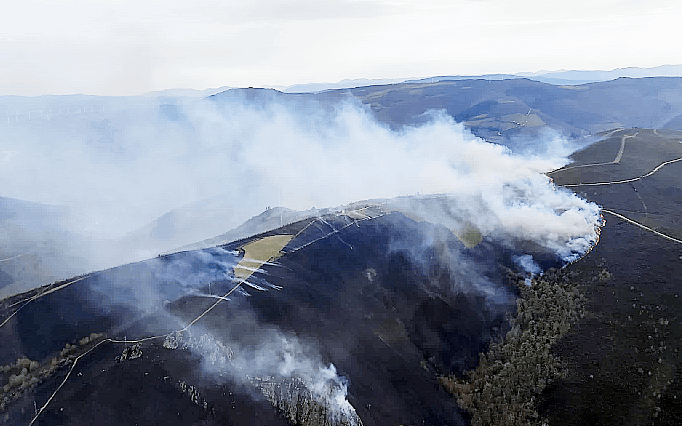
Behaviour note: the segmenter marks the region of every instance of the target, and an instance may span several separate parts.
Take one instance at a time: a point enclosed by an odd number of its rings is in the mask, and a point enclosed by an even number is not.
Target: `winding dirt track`
[[[669,240],[677,243],[682,244],[682,240],[680,240],[662,233],[644,225],[626,217],[620,214],[607,209],[602,209],[602,211],[608,213],[626,221],[645,230],[649,231],[659,236]]]
[[[621,144],[618,152],[614,160],[609,162],[597,163],[585,164],[562,168],[554,171],[549,173],[551,173],[579,168],[608,165],[616,164],[620,163],[624,151],[625,145],[625,140],[628,138],[633,138],[637,136],[639,133],[638,131],[631,135],[624,135],[621,139]]]
[[[618,185],[616,184],[631,183],[652,176],[666,166],[677,162],[682,161],[682,157],[663,162],[644,175],[628,179],[613,181],[585,183],[571,184],[563,184],[560,186],[567,187],[595,186]],[[602,209],[602,211],[617,217],[661,237],[674,242],[682,244],[682,240],[670,236],[655,230],[649,227],[624,216],[622,214],[606,209]],[[618,153],[612,162],[581,165],[556,170],[555,172],[584,167],[615,164],[619,163],[622,158],[625,146],[625,139],[636,137],[640,132],[636,132],[635,134],[622,136],[621,145]],[[642,203],[645,210],[647,210],[646,205],[637,191],[633,186],[636,195]],[[662,137],[655,128],[652,132],[657,136]]]
[[[615,181],[599,182],[589,183],[569,184],[565,184],[561,186],[568,187],[591,186],[599,186],[617,184],[628,183],[640,180],[647,177],[651,176],[665,166],[679,161],[682,161],[682,157],[667,161],[660,164],[655,168],[646,174],[638,177],[623,180]],[[611,164],[610,162],[605,164]]]

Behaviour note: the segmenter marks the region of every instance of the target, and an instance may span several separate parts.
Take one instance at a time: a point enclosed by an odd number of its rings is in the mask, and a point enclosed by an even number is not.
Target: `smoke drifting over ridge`
[[[157,99],[129,98],[123,107],[120,100],[97,99],[88,101],[102,103],[86,114],[33,116],[32,121],[2,123],[4,134],[0,157],[1,196],[69,206],[73,213],[67,228],[78,233],[110,239],[141,232],[139,228],[174,208],[195,225],[191,236],[161,237],[161,243],[144,251],[138,239],[130,238],[128,246],[109,251],[103,243],[91,265],[100,268],[153,255],[153,250],[166,250],[225,232],[268,207],[279,205],[295,209],[336,206],[360,200],[419,194],[449,194],[450,206],[444,207],[486,235],[521,236],[551,248],[567,259],[585,249],[593,233],[599,210],[567,191],[553,188],[542,173],[566,164],[565,152],[518,156],[503,146],[481,141],[442,112],[430,112],[427,124],[393,131],[375,120],[367,109],[352,99],[324,104],[313,101],[284,101],[273,96],[253,99],[217,96],[214,100],[190,101],[174,100],[175,105],[161,105]],[[440,208],[414,205],[424,219],[452,222],[452,217]],[[558,136],[549,136],[542,149],[552,146],[564,147]]]
[[[101,272],[84,293],[91,306],[99,312],[126,312],[118,316],[113,334],[125,334],[127,340],[143,339],[153,336],[160,338],[164,348],[172,350],[188,350],[201,358],[201,368],[193,376],[193,384],[222,384],[229,381],[250,391],[257,399],[260,391],[272,398],[272,387],[297,387],[323,408],[323,413],[330,419],[339,420],[337,424],[362,425],[352,405],[347,400],[347,380],[337,374],[335,365],[324,362],[315,342],[261,321],[250,303],[250,297],[255,293],[283,290],[268,282],[268,273],[262,269],[255,269],[246,282],[234,275],[234,268],[242,258],[241,252],[219,248],[211,248],[166,256]],[[176,303],[189,296],[210,301],[220,300],[225,309],[210,320],[187,326],[197,313],[189,317]],[[268,262],[268,266],[278,268],[280,264]],[[229,297],[222,297],[231,290]],[[130,334],[132,325],[135,335]]]
[[[194,227],[195,241],[226,231],[269,206],[279,205],[299,210],[336,206],[367,199],[390,199],[385,206],[439,225],[424,240],[424,246],[438,244],[446,227],[460,235],[472,232],[501,242],[530,241],[568,261],[585,252],[595,240],[599,208],[560,188],[555,188],[543,173],[566,164],[564,155],[516,155],[503,146],[484,142],[440,111],[430,112],[426,124],[395,131],[377,122],[367,110],[352,99],[332,104],[237,97],[164,105],[148,99],[131,99],[136,108],[122,108],[83,115],[46,117],[36,121],[8,123],[0,159],[1,196],[69,206],[75,213],[63,225],[73,233],[113,239],[132,232],[172,209],[187,213],[194,223],[210,223],[209,228]],[[201,355],[205,371],[227,375],[236,382],[267,376],[303,380],[304,387],[349,419],[355,412],[346,399],[346,383],[311,344],[257,321],[248,308],[220,327],[193,327],[174,343]],[[102,272],[92,286],[103,311],[124,306],[135,320],[148,315],[158,315],[181,330],[188,322],[172,313],[172,303],[187,295],[219,299],[235,282],[233,270],[240,254],[231,250],[211,249],[151,260],[139,266]],[[494,303],[509,304],[509,296],[456,250],[441,251],[441,261],[450,265],[456,286],[444,291],[482,294]],[[117,242],[92,244],[82,254],[99,268],[138,259],[150,253],[129,235]],[[237,307],[249,291],[276,291],[261,269],[224,302]],[[216,209],[215,220],[201,222],[202,208]],[[168,238],[161,250],[192,242]],[[552,136],[543,146],[562,146],[560,138]],[[425,254],[421,246],[411,254],[415,261]],[[532,258],[521,257],[520,265],[534,265]],[[215,286],[207,294],[206,284]]]

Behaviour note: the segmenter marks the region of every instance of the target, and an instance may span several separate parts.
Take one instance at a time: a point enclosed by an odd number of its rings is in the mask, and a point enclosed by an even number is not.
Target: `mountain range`
[[[244,199],[228,193],[180,206],[121,236],[105,239],[82,230],[84,211],[1,197],[0,283],[8,290],[0,305],[2,416],[6,424],[186,424],[377,425],[676,424],[682,414],[682,312],[679,301],[682,228],[678,213],[682,204],[682,77],[619,78],[609,81],[560,86],[525,78],[439,79],[303,93],[254,88],[225,90],[207,97],[208,111],[245,121],[251,116],[288,121],[289,126],[311,126],[322,141],[334,140],[327,129],[354,136],[342,119],[358,120],[371,136],[425,134],[424,146],[406,146],[403,170],[416,165],[406,159],[435,146],[463,183],[443,193],[415,193],[298,210],[274,206],[248,215],[258,174],[247,174]],[[266,121],[243,127],[218,126],[214,115],[197,121],[193,102],[172,97],[112,99],[71,96],[67,114],[46,112],[60,109],[58,99],[9,99],[12,108],[45,106],[41,113],[7,115],[4,135],[17,136],[65,133],[64,142],[89,128],[84,146],[121,161],[147,145],[130,145],[129,128],[117,126],[130,119],[158,123],[196,144],[182,160],[207,161],[218,154],[219,141],[232,131],[247,141]],[[456,135],[458,149],[426,144],[430,138]],[[540,174],[540,162],[570,153],[570,160]],[[124,260],[116,264],[92,269],[91,254]],[[296,166],[311,168],[326,155],[322,149]],[[249,159],[247,145],[237,145],[235,165]],[[154,145],[150,158],[162,158],[164,145]],[[287,138],[281,131],[264,134],[276,140]],[[302,145],[309,133],[299,132],[293,138]],[[335,177],[351,185],[352,177],[346,172]],[[210,136],[207,146],[201,145],[194,135]],[[332,160],[340,162],[345,151],[332,151]],[[371,165],[390,171],[378,156]],[[566,73],[552,75],[561,79],[586,76]],[[331,127],[312,125],[332,120]],[[297,115],[278,115],[280,109]]]

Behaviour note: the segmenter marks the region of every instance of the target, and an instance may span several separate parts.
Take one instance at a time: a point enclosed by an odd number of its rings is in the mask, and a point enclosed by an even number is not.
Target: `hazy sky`
[[[189,87],[198,89],[223,86],[284,86],[298,83],[329,82],[357,78],[392,78],[570,69],[609,69],[632,66],[646,67],[682,63],[682,46],[679,42],[679,24],[682,20],[682,4],[677,0],[422,0],[418,1],[396,0],[217,0],[192,2],[185,0],[62,0],[40,1],[23,0],[3,3],[0,12],[0,94],[30,95],[80,93],[107,95],[137,94],[168,88]]]

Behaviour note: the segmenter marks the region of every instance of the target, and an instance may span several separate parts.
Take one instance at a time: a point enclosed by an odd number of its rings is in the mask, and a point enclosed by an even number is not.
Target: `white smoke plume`
[[[293,333],[285,333],[273,326],[261,323],[248,303],[248,296],[255,292],[282,290],[267,281],[267,272],[258,268],[246,282],[236,278],[233,271],[242,256],[238,252],[217,248],[211,248],[155,258],[145,262],[121,267],[102,272],[89,288],[93,294],[88,299],[102,312],[127,312],[126,320],[115,327],[114,335],[138,322],[146,324],[139,335],[126,335],[131,340],[154,336],[163,338],[169,327],[174,331],[166,335],[162,346],[172,350],[189,350],[202,358],[202,370],[209,381],[219,383],[228,378],[234,383],[249,387],[298,385],[309,392],[312,398],[327,409],[330,416],[345,420],[345,424],[361,424],[354,409],[347,399],[347,380],[338,375],[334,364],[325,364],[314,342],[303,340]],[[188,328],[188,321],[173,313],[172,304],[186,296],[210,298],[210,305],[214,299],[228,305],[230,314],[219,326],[197,323]],[[228,298],[222,297],[230,290],[237,288]],[[277,263],[268,262],[269,266],[277,268]],[[209,284],[213,284],[213,289],[207,290]]]
[[[127,107],[92,108],[90,114],[75,116],[49,115],[31,123],[4,123],[0,162],[0,196],[68,206],[76,212],[64,226],[70,231],[109,242],[89,245],[81,255],[90,259],[90,267],[104,267],[149,256],[152,250],[165,250],[225,232],[269,206],[282,206],[298,210],[342,205],[360,200],[420,195],[416,198],[394,201],[404,211],[456,231],[472,229],[484,236],[504,241],[518,239],[536,243],[568,261],[587,251],[596,238],[599,208],[568,191],[554,187],[544,173],[567,163],[564,153],[520,156],[503,146],[482,141],[442,112],[432,112],[426,124],[396,131],[376,121],[368,109],[351,99],[332,105],[270,101],[262,103],[236,99],[177,103],[169,113],[154,100],[131,98]],[[322,393],[328,388],[339,409],[348,409],[345,382],[308,345],[274,330],[262,330],[253,346],[241,345],[227,333],[192,346],[214,364],[230,362],[221,369],[239,371],[241,376],[273,374],[301,377],[313,392]],[[213,280],[230,280],[235,254],[219,250],[198,252],[184,261],[165,264],[162,258],[150,272],[158,286],[139,286],[139,277],[113,277],[110,283],[102,281],[102,294],[122,296],[111,304],[144,302],[134,308],[145,314],[164,308],[166,301],[199,291],[199,287]],[[174,237],[158,223],[148,229],[142,227],[173,209],[192,225],[191,241]],[[474,290],[493,297],[497,292],[491,281],[471,278]],[[211,357],[210,353],[229,346],[233,357]],[[169,232],[179,225],[176,216],[163,216]],[[81,244],[69,233],[66,243]],[[118,292],[107,292],[108,285],[117,284]],[[147,240],[156,238],[153,245],[142,247]]]
[[[237,97],[213,101],[174,101],[176,105],[162,105],[159,100],[144,98],[88,98],[93,107],[78,108],[79,114],[65,114],[73,108],[51,106],[52,115],[33,116],[33,121],[3,123],[0,196],[70,207],[72,213],[62,226],[71,231],[58,246],[72,258],[82,260],[77,269],[99,269],[137,260],[228,231],[269,206],[285,206],[296,210],[335,206],[359,200],[421,194],[448,194],[451,202],[445,209],[415,206],[424,217],[443,224],[452,211],[486,235],[522,237],[552,248],[565,258],[574,258],[594,243],[598,208],[567,191],[554,188],[542,173],[565,164],[565,144],[555,135],[542,142],[542,155],[516,155],[503,146],[489,143],[477,138],[442,112],[431,112],[427,124],[395,131],[375,120],[367,109],[352,99],[324,105],[313,102],[248,101]],[[44,269],[51,260],[56,271],[65,260],[41,258]],[[26,290],[15,282],[13,291]],[[18,254],[8,249],[5,258]],[[30,239],[19,236],[23,246]],[[7,248],[19,242],[7,241]]]
[[[532,275],[538,274],[543,271],[540,266],[534,260],[532,255],[525,254],[527,255],[514,256],[513,261],[519,265],[522,269]]]
[[[270,397],[282,397],[272,392],[274,388],[294,384],[306,389],[315,400],[326,407],[334,418],[344,418],[347,424],[354,424],[350,421],[357,417],[355,410],[347,399],[347,380],[338,375],[336,368],[333,364],[326,365],[310,343],[303,343],[296,336],[283,334],[278,330],[261,325],[246,312],[242,312],[242,321],[247,321],[251,327],[250,344],[243,344],[234,336],[240,331],[225,332],[224,330],[213,333],[200,327],[195,327],[185,332],[171,334],[163,345],[170,349],[189,349],[201,356],[203,369],[212,379],[227,377],[239,384],[260,387]],[[213,334],[223,335],[217,339]]]
[[[189,101],[173,106],[171,113],[154,99],[130,98],[127,105],[93,107],[90,114],[48,117],[25,123],[4,123],[0,196],[68,206],[78,214],[69,227],[90,235],[114,237],[132,233],[168,211],[186,206],[180,219],[195,225],[183,241],[161,234],[151,249],[143,247],[145,239],[128,238],[128,246],[110,250],[88,250],[97,267],[112,266],[119,260],[132,261],[152,254],[151,250],[165,250],[225,232],[269,206],[279,205],[298,210],[339,205],[365,199],[420,194],[451,194],[457,197],[457,208],[466,210],[468,219],[484,234],[501,233],[523,236],[564,251],[566,256],[590,243],[575,237],[591,235],[597,209],[564,190],[554,191],[543,173],[566,163],[567,159],[544,151],[543,156],[516,156],[504,146],[488,143],[476,137],[443,113],[433,111],[426,125],[394,131],[376,121],[367,110],[352,99],[332,105],[267,100],[260,104],[243,100]],[[554,138],[543,145],[543,149],[556,145],[559,152],[565,147]],[[169,231],[178,226],[177,217],[167,218]],[[147,233],[162,233],[159,225]]]

